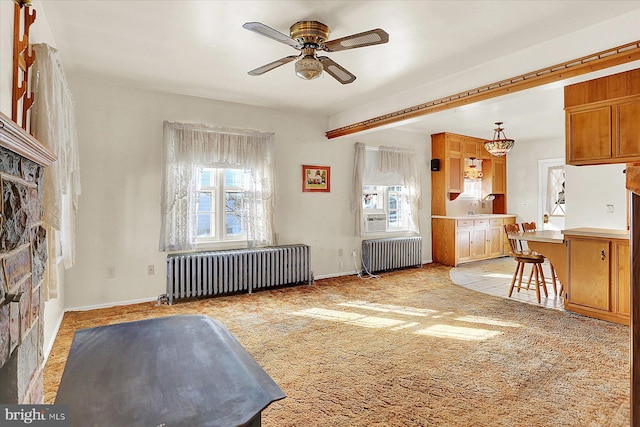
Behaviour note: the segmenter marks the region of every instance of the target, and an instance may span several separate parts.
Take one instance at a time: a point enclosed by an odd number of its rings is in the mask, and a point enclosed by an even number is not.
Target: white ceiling
[[[41,7],[49,23],[67,73],[71,75],[110,79],[124,85],[327,116],[368,104],[598,23],[640,9],[640,1],[303,1],[168,1],[42,0]],[[326,54],[358,77],[354,84],[342,85],[328,75],[312,81],[304,81],[295,76],[293,62],[257,77],[249,76],[247,71],[285,56],[298,54],[293,48],[241,28],[244,22],[259,21],[288,35],[289,26],[300,20],[319,20],[331,28],[331,39],[381,27],[389,33],[390,41],[386,44]],[[561,89],[543,88],[434,115],[404,127],[410,131],[430,132],[432,120],[438,120],[438,129],[477,134],[480,128],[491,134],[493,121],[479,111],[493,111],[494,116],[524,107],[522,120],[546,123],[545,109],[535,106],[563,102]],[[510,123],[505,119],[507,133],[518,125],[515,116]],[[456,129],[446,128],[446,123],[456,123]]]

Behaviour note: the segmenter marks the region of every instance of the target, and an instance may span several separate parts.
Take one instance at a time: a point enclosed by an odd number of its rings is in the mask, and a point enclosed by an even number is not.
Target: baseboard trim
[[[130,305],[148,302],[157,301],[157,297],[150,297],[133,300],[129,300],[116,302],[112,302],[106,303],[87,306],[81,306],[65,308],[63,312],[83,311],[87,311],[96,309],[107,308],[118,306]]]
[[[47,342],[47,346],[44,351],[43,363],[43,367],[45,365],[47,361],[56,339],[63,320],[65,310],[63,310],[60,314],[60,315],[56,323],[56,325],[52,334],[52,338],[48,344]]]

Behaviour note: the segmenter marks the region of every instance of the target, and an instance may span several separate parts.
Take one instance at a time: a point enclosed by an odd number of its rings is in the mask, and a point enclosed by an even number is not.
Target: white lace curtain
[[[43,200],[44,222],[48,238],[47,299],[58,297],[58,255],[62,258],[66,270],[75,264],[75,217],[81,190],[79,168],[79,156],[74,108],[75,104],[64,72],[55,49],[45,44],[36,44],[31,46],[35,52],[36,58],[34,63],[32,84],[35,100],[31,115],[31,125],[34,136],[56,156],[56,160],[50,167],[45,168]]]
[[[401,185],[407,189],[410,207],[410,230],[419,233],[419,227],[418,214],[421,207],[421,197],[420,174],[417,162],[417,155],[416,151],[395,147],[382,146],[368,151],[366,145],[358,142],[355,147],[353,174],[353,183],[351,203],[351,209],[355,214],[355,235],[363,238],[363,220],[362,189],[364,184],[373,185]]]
[[[224,128],[193,124],[172,123],[164,121],[164,174],[162,191],[160,251],[191,250],[195,248],[197,229],[196,207],[198,170],[202,167],[243,169],[250,177],[243,193],[243,219],[247,235],[247,247],[267,246],[273,244],[274,229],[273,224],[274,196],[274,160],[273,156],[274,134],[248,130]]]

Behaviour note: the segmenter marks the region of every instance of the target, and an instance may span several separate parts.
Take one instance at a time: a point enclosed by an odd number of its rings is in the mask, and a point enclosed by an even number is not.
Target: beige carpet
[[[76,329],[145,318],[190,313],[205,314],[221,320],[247,350],[288,395],[263,411],[263,427],[306,426],[629,426],[629,327],[482,294],[450,283],[448,267],[428,266],[381,275],[381,279],[364,280],[354,277],[321,280],[312,285],[160,306],[152,303],[66,314],[45,370],[46,402],[53,402],[73,333]]]

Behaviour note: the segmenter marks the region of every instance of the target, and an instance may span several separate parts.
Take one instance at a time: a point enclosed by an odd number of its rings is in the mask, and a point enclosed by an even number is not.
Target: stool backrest
[[[520,232],[520,226],[516,223],[512,224],[504,224],[504,230],[507,235]],[[522,250],[521,244],[519,240],[513,239],[508,239],[509,243],[511,247],[511,252],[514,253],[521,252]]]
[[[522,223],[522,230],[525,232],[532,231],[536,231],[536,223],[534,222],[526,222]]]

